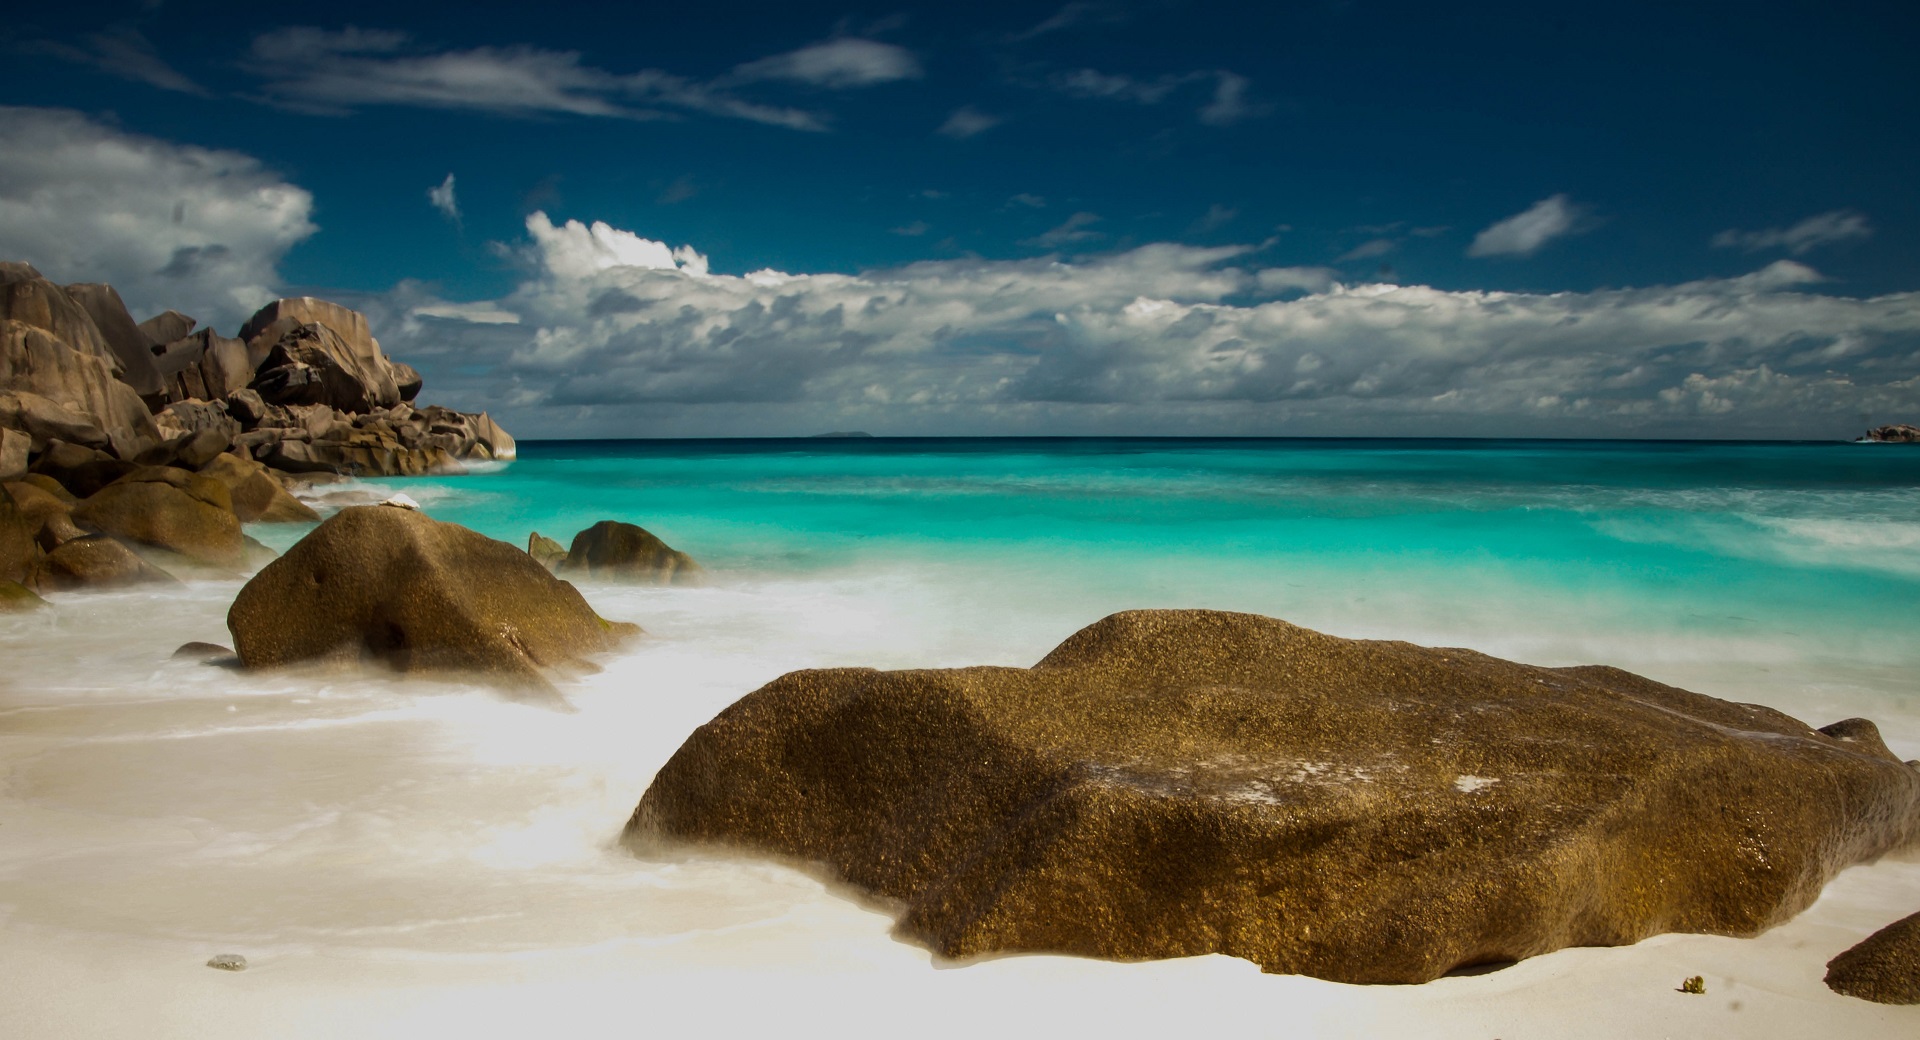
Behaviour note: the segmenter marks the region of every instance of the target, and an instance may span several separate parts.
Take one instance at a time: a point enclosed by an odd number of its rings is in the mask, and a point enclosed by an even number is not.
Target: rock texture
[[[263,464],[223,452],[200,469],[201,475],[217,480],[227,488],[234,511],[242,522],[317,522],[321,519],[313,509],[293,496],[271,473]]]
[[[905,905],[899,929],[951,958],[1001,951],[1047,951],[1125,959],[1228,953],[1275,971],[1356,983],[1423,982],[1468,965],[1521,959],[1571,945],[1619,945],[1668,931],[1753,935],[1804,909],[1834,872],[1920,837],[1920,768],[1896,760],[1861,719],[1816,731],[1774,710],[1705,697],[1607,667],[1536,668],[1462,650],[1335,638],[1264,617],[1203,611],[1139,611],[1114,615],[1074,635],[1035,666],[885,672],[848,668],[790,673],[742,699],[693,734],[658,774],[629,821],[625,840],[638,848],[667,839],[717,843],[821,863],[842,879]]]
[[[153,342],[136,324],[118,293],[109,285],[101,283],[79,283],[65,286],[64,291],[92,320],[118,364],[119,378],[133,388],[145,401],[156,402],[162,399],[162,384],[152,351]]]
[[[246,583],[227,616],[241,662],[250,668],[333,661],[378,661],[404,672],[437,672],[478,677],[508,688],[552,692],[549,674],[589,668],[588,657],[610,650],[638,628],[600,619],[573,586],[554,577],[516,547],[408,510],[376,506],[348,508],[330,518]]]
[[[73,439],[100,446],[109,446],[126,458],[161,440],[147,406],[131,386],[118,380],[105,360],[72,347],[35,326],[10,319],[0,320],[0,387],[24,399],[29,394],[51,401],[66,411],[68,424],[86,423],[87,434]],[[26,432],[33,433],[35,427],[26,424]]]
[[[246,562],[247,546],[226,486],[213,478],[172,467],[143,467],[114,482],[80,503],[71,513],[75,522],[125,541],[177,553],[196,563],[221,568],[241,568]]]
[[[576,535],[558,567],[559,573],[607,581],[619,581],[649,584],[691,584],[700,581],[702,568],[684,553],[674,550],[648,531],[636,525],[615,521],[601,521]]]
[[[1916,913],[1883,928],[1828,962],[1825,983],[1835,992],[1885,1004],[1920,1005],[1920,913]]]
[[[82,589],[105,589],[137,584],[175,581],[171,575],[147,562],[122,543],[106,535],[89,535],[63,543],[38,561],[30,572],[24,584],[41,593]]]

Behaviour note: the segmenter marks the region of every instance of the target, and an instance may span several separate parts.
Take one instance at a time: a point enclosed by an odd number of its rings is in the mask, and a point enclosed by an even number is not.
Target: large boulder
[[[83,500],[73,511],[74,522],[129,542],[181,555],[194,563],[219,568],[238,569],[246,563],[247,546],[226,485],[212,478],[172,467],[146,467],[132,472]]]
[[[1607,667],[1536,668],[1465,650],[1336,638],[1259,616],[1203,611],[1138,611],[1114,615],[1074,635],[1031,669],[996,667],[885,672],[853,668],[792,672],[740,700],[695,732],[659,772],[629,821],[625,840],[643,850],[665,839],[721,844],[822,863],[839,878],[903,905],[899,929],[947,957],[1036,950],[1131,960],[1225,953],[1267,969],[1353,983],[1422,983],[1464,966],[1511,961],[1574,945],[1621,945],[1667,931],[1754,935],[1809,906],[1831,874],[1920,837],[1920,768],[1894,758],[1862,719],[1816,730],[1767,707],[1719,701]]]
[[[217,480],[227,488],[235,512],[243,522],[317,522],[321,519],[313,509],[293,496],[263,464],[228,453],[221,453],[200,470],[201,475]]]
[[[196,319],[172,309],[138,323],[138,328],[151,344],[157,347],[172,343],[189,335],[198,324]]]
[[[77,283],[64,286],[66,294],[90,316],[119,365],[119,377],[130,386],[147,402],[156,403],[164,400],[161,381],[152,351],[153,342],[136,324],[116,290],[104,283]]]
[[[1920,1004],[1920,913],[1915,913],[1883,928],[1828,962],[1825,983],[1836,992],[1879,1003],[1905,1005]]]
[[[48,550],[85,533],[72,521],[71,514],[75,504],[53,491],[35,484],[22,481],[6,483],[0,486],[11,499],[41,549]]]
[[[608,651],[639,629],[599,618],[572,585],[556,578],[516,547],[404,508],[350,507],[334,515],[251,579],[237,596],[227,620],[243,665],[256,668],[312,662],[378,661],[402,672],[448,673],[473,677],[509,688],[552,693],[550,674],[589,668],[591,656]]]
[[[350,413],[361,413],[402,403],[391,369],[382,357],[370,360],[354,350],[352,344],[326,324],[308,323],[287,328],[263,355],[249,386],[271,405],[320,405]]]
[[[109,453],[80,445],[54,440],[49,442],[31,467],[30,477],[36,475],[47,478],[77,498],[85,498],[140,467],[135,463],[117,458]]]
[[[39,327],[12,319],[0,320],[0,385],[22,397],[29,393],[53,401],[71,413],[88,421],[99,431],[98,440],[108,444],[123,458],[129,458],[160,440],[149,409],[132,387],[117,378],[106,360],[75,348]]]
[[[167,342],[155,348],[158,353],[155,363],[168,401],[208,400],[216,401],[248,386],[254,378],[254,370],[247,347],[241,340],[221,336],[211,329],[204,329]]]
[[[29,264],[18,262],[0,262],[0,319],[12,319],[37,328],[77,351],[100,360],[108,366],[110,374],[118,376],[119,361],[90,315],[61,288],[45,278]]]
[[[330,377],[330,387],[342,397],[329,403],[351,413],[391,407],[403,401],[399,383],[404,379],[371,334],[366,316],[341,305],[309,297],[279,299],[259,310],[241,329],[238,337],[247,342],[254,369],[262,373],[277,366],[272,354],[287,340],[287,336],[303,326],[318,325],[334,335],[330,337],[300,337],[306,346],[324,349],[332,368],[343,371],[364,390],[366,404],[350,408],[352,399],[342,387],[339,377]],[[294,360],[311,365],[316,359],[302,355]],[[284,403],[312,403],[315,399]]]
[[[684,553],[673,549],[645,529],[629,523],[608,520],[599,522],[575,535],[563,561],[558,564],[559,573],[606,581],[618,581],[649,584],[693,584],[701,580],[703,569]]]
[[[172,576],[143,559],[125,545],[109,536],[96,534],[74,539],[61,544],[36,562],[23,584],[40,593],[88,589],[109,589],[138,584],[175,582]]]
[[[0,427],[21,433],[28,439],[31,452],[38,453],[45,450],[50,442],[57,440],[97,448],[106,448],[110,443],[105,431],[91,418],[49,398],[33,393],[8,390],[0,392]]]

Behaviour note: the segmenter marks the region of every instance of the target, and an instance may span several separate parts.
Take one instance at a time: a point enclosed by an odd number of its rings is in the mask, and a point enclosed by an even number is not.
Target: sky
[[[1920,12],[1883,3],[1520,5],[1119,2],[725,6],[334,3],[289,16],[266,5],[168,2],[38,6],[8,15],[0,40],[0,258],[27,260],[58,281],[111,281],[141,318],[173,307],[231,334],[256,307],[279,295],[323,295],[365,310],[388,353],[421,369],[431,401],[494,414],[522,437],[783,436],[855,428],[883,435],[1083,434],[1850,438],[1871,423],[1920,420]]]

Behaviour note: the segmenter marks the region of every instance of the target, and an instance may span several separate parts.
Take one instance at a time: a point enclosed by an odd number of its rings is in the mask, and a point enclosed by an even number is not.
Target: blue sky
[[[1273,4],[1115,3],[585,9],[538,5],[329,4],[323,20],[290,21],[260,5],[167,3],[44,7],[10,18],[0,79],[10,159],[0,158],[0,249],[66,279],[112,279],[137,307],[175,306],[229,327],[264,295],[298,290],[343,297],[368,310],[390,351],[420,364],[433,395],[493,409],[538,435],[797,433],[855,423],[887,432],[1498,433],[1827,436],[1919,408],[1913,290],[1920,289],[1917,16],[1885,5],[1618,5],[1585,9],[1352,3]],[[650,259],[640,240],[693,248],[701,265]]]

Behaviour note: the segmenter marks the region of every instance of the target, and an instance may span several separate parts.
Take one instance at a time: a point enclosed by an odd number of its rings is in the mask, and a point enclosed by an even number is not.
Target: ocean
[[[889,936],[888,912],[783,864],[707,854],[639,861],[614,841],[649,778],[691,731],[736,698],[795,667],[1029,665],[1080,627],[1122,608],[1201,607],[1262,613],[1338,635],[1462,646],[1545,666],[1604,662],[1727,699],[1769,704],[1816,726],[1854,715],[1875,719],[1896,754],[1920,759],[1920,450],[1894,445],[1815,443],[1148,439],[869,439],[523,442],[518,461],[463,476],[354,482],[315,489],[320,507],[408,493],[431,515],[522,546],[533,530],[562,541],[601,518],[637,522],[704,564],[711,580],[696,588],[584,587],[600,614],[641,624],[648,636],[566,689],[571,712],[532,706],[461,684],[367,675],[239,672],[168,658],[186,640],[229,642],[223,618],[237,581],[64,597],[42,613],[0,618],[0,965],[50,978],[64,1014],[122,1022],[79,999],[108,963],[117,982],[179,1011],[147,1035],[192,1034],[213,1013],[237,1035],[301,1035],[466,1020],[471,1031],[550,1021],[563,994],[576,1011],[645,992],[657,1026],[777,1028],[795,1006],[875,1022],[928,1000],[950,1012],[911,1031],[971,1036],[996,1002],[1067,1000],[1124,1035],[1198,1000],[1165,1028],[1184,1028],[1283,1000],[1332,1032],[1386,1030],[1410,1014],[1432,1035],[1477,1035],[1508,1022],[1559,1022],[1580,1006],[1615,1008],[1593,1036],[1731,1015],[1746,1035],[1790,1035],[1805,1022],[1845,1021],[1856,1035],[1911,1035],[1912,1011],[1824,1001],[1818,965],[1877,926],[1920,907],[1920,863],[1892,860],[1846,872],[1812,911],[1757,940],[1667,936],[1624,950],[1568,950],[1497,973],[1372,996],[1314,980],[1269,978],[1226,958],[1136,966],[1028,956],[952,968]],[[1608,995],[1685,969],[1738,997],[1671,1008]],[[197,965],[230,949],[259,965],[236,982]],[[733,1006],[722,995],[749,980],[776,999]],[[305,532],[297,525],[251,531],[281,549]],[[28,1026],[55,1008],[29,1002],[12,1011]],[[288,1009],[311,1006],[317,1018],[296,1029]]]

